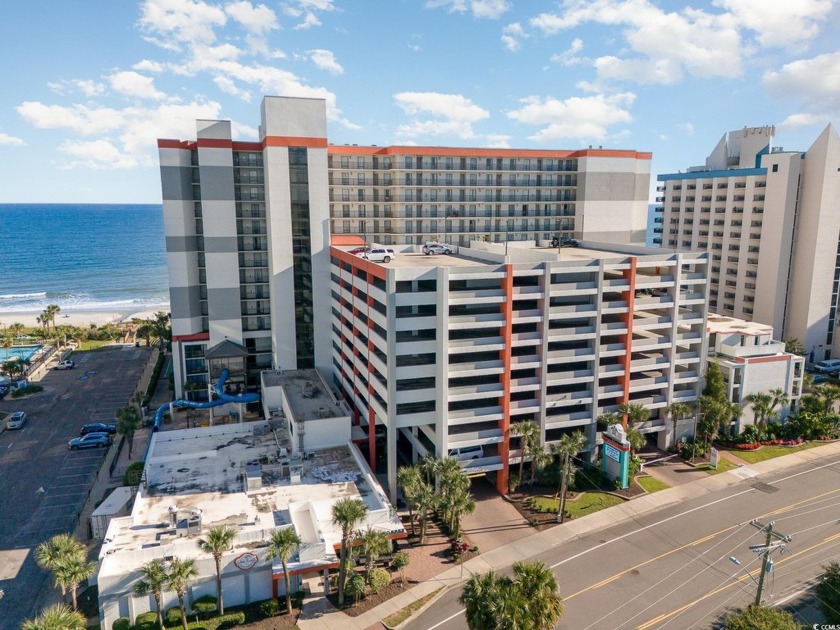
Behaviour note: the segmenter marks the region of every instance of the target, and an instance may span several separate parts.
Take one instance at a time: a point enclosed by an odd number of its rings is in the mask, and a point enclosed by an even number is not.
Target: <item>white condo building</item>
[[[783,338],[798,338],[803,344],[814,362],[840,355],[840,340],[835,336],[840,278],[840,139],[833,126],[828,125],[807,151],[788,151],[772,146],[774,127],[746,128],[724,134],[702,167],[691,167],[685,172],[658,175],[660,202],[664,210],[662,245],[675,251],[706,251],[711,257],[709,310],[722,315],[747,319],[771,326]]]

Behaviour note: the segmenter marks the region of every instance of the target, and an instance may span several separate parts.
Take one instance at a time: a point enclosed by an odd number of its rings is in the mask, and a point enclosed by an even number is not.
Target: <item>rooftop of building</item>
[[[131,516],[112,519],[100,554],[105,574],[117,574],[134,569],[149,559],[174,555],[195,556],[197,538],[210,527],[225,525],[235,528],[234,553],[265,547],[274,528],[292,523],[305,544],[326,550],[319,557],[330,556],[334,545],[340,542],[342,532],[332,523],[331,510],[334,503],[345,497],[361,499],[369,509],[367,521],[363,524],[393,535],[404,531],[383,491],[359,453],[351,445],[307,453],[305,457],[288,457],[281,455],[271,422],[256,422],[155,433],[148,452],[144,474],[145,481],[138,490]],[[201,519],[199,529],[189,528],[197,517]]]
[[[348,412],[327,386],[318,371],[314,369],[303,369],[290,371],[273,371],[267,370],[262,373],[263,387],[283,387],[286,398],[296,421],[303,421],[348,415]]]
[[[738,334],[754,336],[769,335],[773,335],[773,327],[758,322],[754,322],[731,317],[710,314],[707,319],[707,332],[710,334]]]

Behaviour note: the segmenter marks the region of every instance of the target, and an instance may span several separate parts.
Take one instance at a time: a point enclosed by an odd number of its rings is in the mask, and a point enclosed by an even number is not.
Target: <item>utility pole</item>
[[[766,533],[766,541],[764,545],[750,545],[750,550],[761,555],[762,559],[761,571],[757,585],[757,589],[755,605],[760,607],[762,596],[762,592],[766,574],[772,565],[770,554],[777,549],[783,554],[786,550],[784,544],[791,542],[791,537],[787,535],[781,534],[773,531],[774,522],[770,521],[766,526],[755,519],[751,521],[751,525]]]

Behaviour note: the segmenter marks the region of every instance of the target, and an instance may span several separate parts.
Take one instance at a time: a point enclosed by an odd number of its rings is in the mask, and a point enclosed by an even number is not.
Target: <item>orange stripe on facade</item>
[[[505,323],[502,334],[504,346],[500,357],[503,362],[503,372],[501,378],[503,390],[500,400],[500,405],[502,409],[502,418],[500,422],[500,428],[503,434],[503,440],[499,444],[499,454],[501,458],[503,467],[497,476],[496,489],[503,494],[508,494],[510,441],[510,413],[512,338],[513,275],[513,267],[510,263],[504,266],[505,275],[502,281],[502,287],[505,293],[505,301],[502,306]]]
[[[647,160],[652,159],[652,153],[629,150],[592,149],[576,150],[501,149],[481,148],[420,147],[410,146],[388,146],[384,147],[370,146],[354,146],[328,145],[328,153],[332,155],[390,155],[474,157],[507,158],[539,158],[543,157],[558,158],[613,157]]]
[[[375,277],[385,280],[386,274],[386,270],[378,264],[369,261],[331,246],[330,254],[342,262],[350,264],[351,267],[361,269]]]
[[[209,340],[209,333],[197,333],[185,335],[176,335],[172,336],[172,342],[197,341],[204,341]]]
[[[737,357],[736,360],[738,362],[750,364],[756,363],[777,362],[786,362],[791,360],[790,355],[775,355],[777,356],[759,357]]]
[[[627,328],[627,332],[625,338],[625,353],[623,362],[624,374],[622,378],[622,389],[623,391],[621,403],[630,403],[630,373],[632,350],[633,326],[636,274],[636,265],[637,259],[634,257],[630,257],[630,268],[624,271],[624,278],[628,280],[627,301],[628,308],[624,320]],[[622,420],[623,425],[626,430],[627,427],[627,418],[625,414]]]
[[[184,141],[170,139],[157,139],[157,145],[159,149],[169,149],[192,150],[196,148],[196,142]]]
[[[200,138],[196,142],[197,148],[208,148],[233,149],[234,142],[230,139],[222,139]]]
[[[326,138],[305,137],[275,136],[266,136],[262,141],[262,147],[296,147],[319,148],[328,148],[328,143]]]

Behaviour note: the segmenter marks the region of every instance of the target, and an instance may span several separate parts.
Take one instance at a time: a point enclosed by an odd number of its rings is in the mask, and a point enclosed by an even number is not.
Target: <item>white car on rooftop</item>
[[[390,248],[378,247],[380,248],[372,248],[368,251],[357,255],[361,257],[373,262],[381,262],[388,263],[396,257],[394,250]]]

